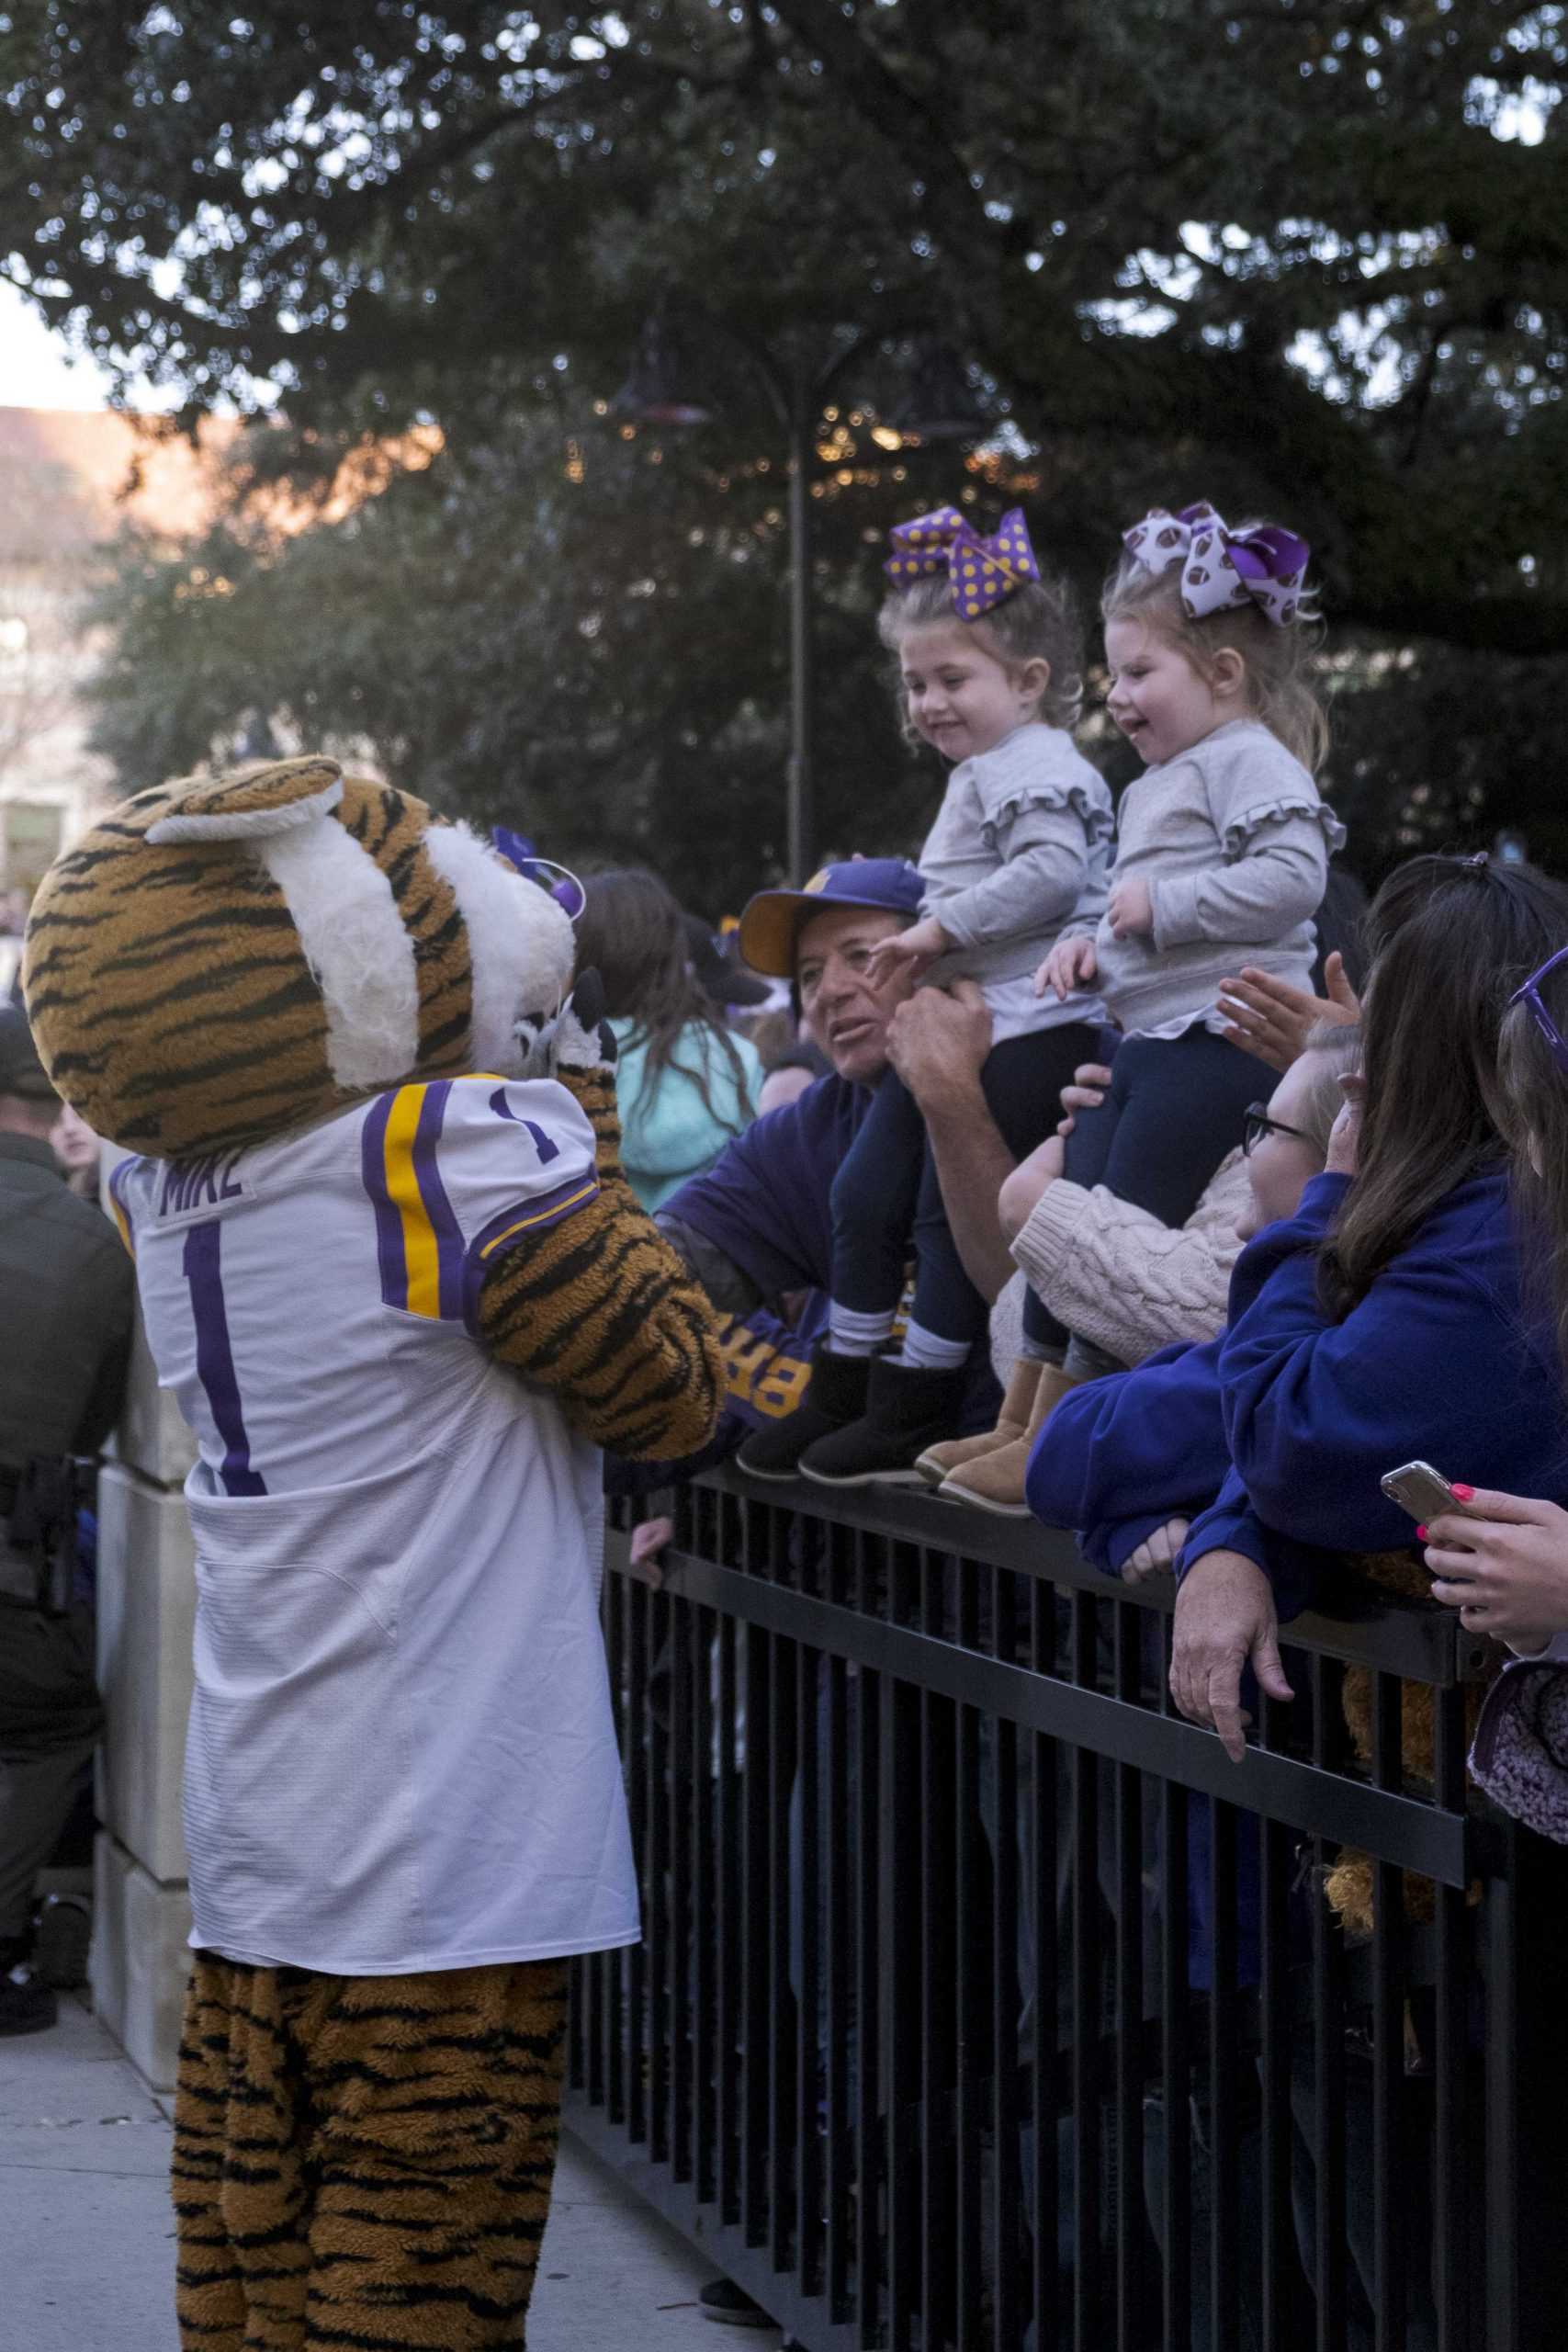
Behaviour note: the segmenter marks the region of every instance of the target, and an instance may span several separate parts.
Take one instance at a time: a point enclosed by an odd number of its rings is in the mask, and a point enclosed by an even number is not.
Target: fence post
[[[1488,2352],[1528,2352],[1563,2340],[1568,2324],[1568,1999],[1558,1962],[1568,1916],[1568,1849],[1509,1822],[1501,1874],[1488,1888],[1488,2035],[1494,2052],[1511,2050],[1512,2065],[1493,2064],[1486,2134]]]

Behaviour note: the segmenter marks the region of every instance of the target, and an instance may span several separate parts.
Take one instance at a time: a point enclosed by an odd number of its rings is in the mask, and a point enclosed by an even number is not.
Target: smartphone
[[[1386,1474],[1380,1482],[1383,1492],[1419,1524],[1427,1524],[1441,1513],[1457,1506],[1457,1499],[1448,1480],[1427,1463],[1416,1459]]]

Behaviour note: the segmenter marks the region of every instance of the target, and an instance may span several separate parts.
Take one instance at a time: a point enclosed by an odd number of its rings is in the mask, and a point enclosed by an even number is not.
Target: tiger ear
[[[328,757],[313,755],[269,763],[213,778],[197,779],[183,789],[167,812],[148,829],[146,838],[151,844],[254,840],[271,837],[321,820],[342,800],[344,789],[340,763]]]

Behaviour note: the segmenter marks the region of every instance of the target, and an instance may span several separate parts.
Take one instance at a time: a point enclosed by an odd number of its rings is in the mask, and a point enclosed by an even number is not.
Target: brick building
[[[201,527],[214,501],[209,458],[183,439],[153,440],[122,414],[0,407],[0,895],[27,897],[58,850],[71,841],[116,786],[109,765],[88,749],[89,720],[80,692],[99,654],[83,613],[113,535],[128,518],[173,539]]]

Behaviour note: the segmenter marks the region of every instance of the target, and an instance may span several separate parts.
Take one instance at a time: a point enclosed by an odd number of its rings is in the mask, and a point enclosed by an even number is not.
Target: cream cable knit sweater
[[[1089,1190],[1060,1179],[1048,1186],[1011,1246],[1012,1256],[1052,1312],[1072,1330],[1131,1364],[1173,1341],[1211,1340],[1225,1323],[1230,1272],[1241,1248],[1235,1227],[1250,1196],[1244,1160],[1239,1149],[1224,1160],[1184,1227],[1171,1228],[1100,1186]]]

